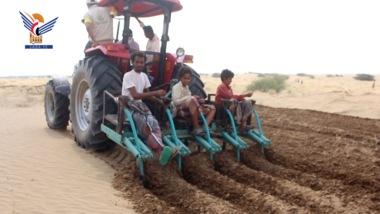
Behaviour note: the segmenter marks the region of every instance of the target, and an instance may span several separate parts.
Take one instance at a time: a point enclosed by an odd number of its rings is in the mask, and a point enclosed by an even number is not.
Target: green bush
[[[289,77],[288,75],[283,75],[275,73],[260,73],[259,72],[258,77],[264,77],[274,75],[278,75],[282,77],[286,80],[290,78]]]
[[[308,74],[302,73],[297,73],[297,76],[308,76]]]
[[[213,72],[212,77],[220,77],[221,74],[219,73],[214,73]]]
[[[290,79],[289,78],[289,76],[287,75],[279,75],[282,77],[286,80]],[[275,75],[277,75],[276,73]]]
[[[271,74],[272,75],[268,75],[263,78],[253,82],[253,83],[247,86],[247,90],[254,91],[259,90],[257,91],[268,92],[272,90],[276,91],[278,93],[285,89],[285,81],[288,77],[287,75]]]
[[[328,74],[327,73],[327,77],[336,77],[334,75]]]
[[[313,76],[315,75],[311,75],[304,73],[298,73],[297,76],[301,76],[310,77],[312,79],[316,78]]]
[[[259,72],[258,77],[265,77],[266,75],[262,73],[260,73]]]
[[[355,74],[357,75],[353,78],[357,80],[368,81],[374,81],[375,79],[373,75],[365,74]]]

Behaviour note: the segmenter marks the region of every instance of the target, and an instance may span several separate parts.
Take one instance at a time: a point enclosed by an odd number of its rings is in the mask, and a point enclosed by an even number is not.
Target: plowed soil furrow
[[[146,164],[146,177],[150,191],[159,198],[187,213],[243,213],[241,209],[220,198],[208,194],[194,186],[188,183],[182,178],[181,178],[176,169],[178,166],[175,162],[171,162],[171,167],[163,167],[157,164]]]
[[[283,145],[267,149],[265,153],[266,158],[272,163],[285,166],[286,168],[290,168],[309,173],[314,173],[323,178],[330,179],[338,179],[349,185],[360,185],[374,192],[379,191],[380,189],[380,174],[379,167],[375,165],[373,160],[368,158],[363,154],[359,153],[355,154],[353,153],[360,150],[353,147],[343,148],[332,151],[327,148],[319,148],[319,146],[313,145],[308,146],[301,143],[296,147],[291,147]],[[297,133],[291,133],[291,135],[281,134],[278,136],[272,138],[281,144],[292,145],[293,143],[297,143],[297,139],[290,136]],[[329,144],[329,140],[317,139],[314,142]],[[308,147],[307,151],[298,148],[303,146]]]
[[[258,148],[252,147],[247,150],[249,151],[243,151],[241,155],[241,163],[250,168],[259,171],[277,178],[284,179],[302,186],[308,187],[315,191],[323,191],[330,194],[333,194],[341,199],[344,205],[345,204],[355,203],[358,207],[365,203],[367,207],[373,211],[380,210],[380,205],[377,201],[380,196],[380,192],[371,193],[365,188],[363,188],[359,185],[351,186],[353,185],[345,185],[341,180],[333,179],[326,179],[316,176],[318,175],[305,173],[297,170],[286,168],[280,165],[275,165],[270,162],[259,152]],[[235,157],[236,156],[234,152],[230,151],[229,153]]]
[[[176,213],[180,212],[180,209],[171,206],[163,200],[159,199],[158,197],[154,195],[148,190],[142,187],[141,183],[139,182],[138,178],[134,177],[128,165],[124,168],[120,168],[118,172],[116,173],[114,178],[113,183],[114,188],[122,192],[120,196],[126,198],[130,200],[134,203],[134,209],[141,213]]]
[[[309,187],[300,185],[296,182],[272,176],[263,172],[253,170],[238,162],[230,152],[227,152],[215,157],[215,166],[217,171],[239,182],[265,193],[273,195],[285,201],[290,204],[294,204],[300,207],[304,207],[315,213],[345,213],[349,212],[354,213],[360,213],[364,211],[371,212],[368,208],[359,206],[359,204],[347,203],[340,197],[327,191],[316,191]]]
[[[374,140],[369,146],[367,142],[348,140],[344,138],[330,137],[316,133],[299,130],[295,131],[286,130],[281,127],[273,128],[264,125],[265,134],[268,138],[277,143],[272,149],[268,149],[266,153],[267,158],[273,163],[283,165],[287,167],[310,173],[318,173],[321,177],[331,179],[343,179],[345,183],[353,185],[357,184],[367,186],[370,188],[373,186],[380,188],[380,184],[378,179],[380,176],[379,160],[374,158],[377,145]],[[282,152],[274,152],[275,150]],[[356,177],[362,179],[356,179]]]
[[[320,126],[320,125],[296,122],[288,118],[286,119],[282,118],[280,123],[276,120],[272,119],[272,120],[268,119],[266,122],[266,127],[276,128],[280,128],[284,130],[291,131],[299,131],[311,133],[316,133],[327,136],[338,137],[342,137],[346,139],[351,139],[357,141],[367,141],[368,145],[366,146],[374,147],[373,140],[376,135],[372,135],[373,133],[365,131],[359,132],[350,130],[346,130],[338,128],[327,126]]]
[[[112,151],[97,153],[106,162],[118,170],[113,181],[113,186],[120,191],[123,192],[122,196],[132,200],[135,204],[135,209],[143,213],[244,213],[241,209],[224,200],[208,194],[188,183],[180,176],[177,163],[173,161],[170,165],[163,167],[159,165],[153,160],[144,162],[145,172],[145,177],[147,181],[147,189],[144,188],[139,180],[139,168],[134,159],[123,148],[116,146]]]
[[[129,153],[124,149],[116,145],[114,148],[101,152],[94,153],[108,164],[117,170],[117,173],[115,173],[115,177],[112,183],[113,187],[121,192],[120,196],[126,198],[130,199],[134,204],[134,209],[141,213],[163,213],[167,214],[180,212],[180,209],[173,207],[168,203],[154,195],[147,189],[144,188],[139,180],[138,176],[134,173],[135,169],[135,160],[130,153]]]
[[[271,113],[270,117],[265,117],[265,125],[275,128],[281,128],[287,130],[293,130],[295,131],[300,130],[304,132],[308,132],[317,133],[329,136],[338,136],[359,141],[372,141],[375,137],[380,135],[380,131],[376,129],[379,128],[380,130],[380,122],[372,122],[372,128],[368,127],[363,128],[364,125],[362,121],[358,124],[363,124],[359,130],[356,126],[352,126],[349,122],[347,127],[343,126],[340,123],[338,126],[334,126],[334,124],[326,124],[319,121],[299,120],[299,118],[294,118],[293,115],[281,115],[277,114],[273,115]],[[346,117],[351,121],[357,123],[360,122],[357,120],[365,120],[365,119],[360,118]],[[311,120],[315,119],[314,116]],[[342,123],[347,125],[346,123]]]
[[[184,159],[182,172],[185,179],[199,188],[206,192],[214,195],[232,203],[249,213],[308,213],[305,209],[296,206],[292,206],[277,198],[264,193],[240,183],[238,183],[226,176],[224,176],[214,170],[214,167],[207,154],[197,154]]]
[[[322,112],[311,110],[294,109],[284,108],[276,108],[258,105],[255,105],[255,108],[259,114],[260,120],[265,121],[272,119],[277,119],[278,122],[284,119],[289,118],[290,120],[302,122],[306,124],[315,125],[330,127],[334,127],[343,130],[353,130],[359,133],[363,132],[367,133],[380,135],[380,120],[362,118],[329,113]]]

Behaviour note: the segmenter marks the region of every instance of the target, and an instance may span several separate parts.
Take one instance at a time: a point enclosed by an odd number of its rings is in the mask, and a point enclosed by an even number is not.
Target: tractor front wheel
[[[66,129],[68,125],[69,117],[69,99],[65,96],[57,92],[56,91],[53,81],[52,80],[47,83],[47,84],[45,88],[44,98],[44,102],[45,114],[48,127],[52,129]]]

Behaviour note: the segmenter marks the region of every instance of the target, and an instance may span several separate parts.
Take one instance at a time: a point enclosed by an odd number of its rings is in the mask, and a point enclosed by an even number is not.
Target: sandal
[[[210,130],[209,129],[210,137],[216,137],[218,135],[216,133]]]
[[[243,130],[239,130],[239,132],[249,131],[255,128],[253,127],[255,126],[247,125],[246,126]]]
[[[165,146],[162,151],[159,159],[159,164],[162,165],[166,165],[168,162],[173,153],[171,148],[167,146]]]
[[[226,125],[225,131],[228,132],[233,132],[233,128],[232,127],[228,125],[227,127]]]
[[[172,152],[172,154],[169,160],[170,160],[177,156],[179,152],[182,147],[183,146],[179,146],[175,148],[171,148]]]
[[[191,132],[192,135],[199,136],[205,136],[206,134],[203,129],[199,128],[196,129]]]
[[[159,161],[160,165],[165,165],[169,162],[168,161],[177,156],[179,152],[182,147],[183,146],[179,146],[176,148],[170,148],[169,146],[165,146],[163,150],[162,151]]]

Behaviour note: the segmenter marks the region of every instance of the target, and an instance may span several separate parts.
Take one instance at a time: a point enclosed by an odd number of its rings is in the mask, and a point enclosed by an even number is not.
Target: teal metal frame
[[[103,122],[101,125],[101,129],[107,136],[111,140],[122,147],[131,152],[139,163],[140,167],[140,174],[144,179],[144,165],[143,160],[153,158],[153,154],[149,148],[145,144],[138,136],[136,129],[135,123],[132,116],[130,111],[126,108],[120,110],[121,102],[120,100],[117,101],[118,109],[118,114],[125,113],[129,121],[129,125],[125,127],[120,134],[116,130],[117,126],[110,122],[106,122],[105,109],[103,111]],[[173,135],[163,135],[163,142],[168,146],[172,148],[176,148],[180,145],[182,146],[178,154],[178,161],[180,169],[181,167],[181,157],[190,154],[191,152],[177,137],[175,131]],[[106,97],[108,96],[114,100],[117,98],[107,91],[104,91],[103,102],[106,103]],[[166,111],[168,115],[172,116],[168,108]],[[173,120],[172,122],[174,131],[175,130]]]
[[[267,139],[262,133],[262,129],[259,117],[257,112],[254,108],[253,110],[257,123],[257,125],[259,132],[253,129],[248,131],[240,132],[237,131],[237,128],[231,112],[228,105],[223,105],[226,112],[231,123],[232,128],[232,132],[228,132],[227,130],[223,129],[222,130],[220,136],[217,136],[220,138],[225,142],[230,144],[236,148],[237,150],[237,158],[240,162],[240,150],[248,149],[248,147],[247,143],[240,138],[238,137],[244,137],[257,143],[261,146],[261,151],[263,155],[264,153],[264,146],[271,146],[272,142]],[[209,102],[211,102],[210,99],[211,96],[216,96],[213,94],[209,94],[208,101]],[[214,127],[213,131],[217,131],[216,127],[215,129]]]
[[[216,152],[221,152],[222,150],[221,146],[214,141],[211,137],[209,131],[208,126],[204,126],[206,127],[206,136],[195,136],[191,135],[191,131],[186,129],[187,130],[184,130],[176,129],[172,115],[169,109],[166,109],[169,120],[171,128],[163,132],[164,137],[165,136],[170,137],[177,139],[178,144],[184,146],[184,142],[188,140],[190,140],[196,143],[197,145],[202,147],[209,151],[211,160],[213,160],[213,153]],[[206,120],[203,114],[201,114],[202,123],[207,124]],[[190,154],[190,150],[188,150],[188,154]]]
[[[273,144],[263,135],[260,120],[258,114],[254,108],[253,111],[257,122],[257,126],[259,131],[253,130],[242,132],[238,132],[231,112],[226,106],[225,109],[232,126],[232,132],[229,132],[222,127],[216,127],[215,120],[211,124],[211,128],[205,125],[206,136],[192,136],[190,130],[177,130],[170,110],[168,109],[165,110],[168,117],[168,121],[170,125],[170,129],[165,130],[161,129],[163,142],[169,147],[174,148],[181,146],[181,148],[178,154],[178,165],[180,169],[182,162],[181,157],[192,154],[191,153],[190,149],[183,143],[188,140],[195,142],[198,146],[199,152],[201,147],[205,148],[210,154],[210,158],[213,162],[213,153],[220,153],[225,147],[225,143],[229,143],[237,149],[237,158],[240,162],[240,150],[248,149],[248,145],[238,136],[241,136],[254,141],[260,145],[262,153],[264,153],[264,146],[269,146]],[[118,114],[125,113],[129,120],[129,126],[124,127],[122,133],[118,133],[114,124],[106,122],[105,115],[105,108],[103,111],[103,122],[101,125],[101,129],[107,136],[110,139],[119,145],[132,153],[140,164],[140,173],[144,182],[144,167],[143,160],[153,158],[153,153],[138,136],[134,122],[130,111],[127,108],[120,110],[121,102],[120,99],[117,103],[118,107]],[[223,141],[223,148],[211,138],[210,130],[217,132],[217,137]],[[106,103],[106,96],[108,96],[114,100],[116,99],[112,94],[107,91],[104,91],[103,102]],[[201,113],[201,119],[203,124],[207,124],[206,118]],[[173,84],[171,84],[169,92],[166,96],[170,95]]]
[[[230,121],[232,125],[233,132],[231,133],[226,131],[222,131],[222,138],[223,142],[226,142],[236,147],[237,151],[237,158],[239,162],[240,160],[240,150],[248,149],[249,147],[243,140],[239,138],[237,133],[236,126],[234,121],[233,116],[229,109],[225,108],[227,109],[225,109],[229,117]]]
[[[264,154],[264,146],[271,146],[272,144],[272,142],[266,138],[263,134],[261,125],[259,117],[257,112],[254,108],[253,110],[254,115],[255,113],[256,122],[257,120],[257,125],[259,132],[253,129],[251,130],[239,133],[239,135],[247,138],[254,141],[260,145],[262,154]]]
[[[172,119],[171,113],[169,109],[166,109],[166,112],[168,116],[171,130],[171,133],[165,134],[164,130],[163,132],[162,130],[163,136],[163,140],[165,144],[172,148],[175,148],[179,146],[180,144],[181,148],[178,156],[178,164],[180,169],[181,167],[181,157],[184,156],[189,155],[191,152],[189,148],[178,139],[174,124],[173,117]]]

